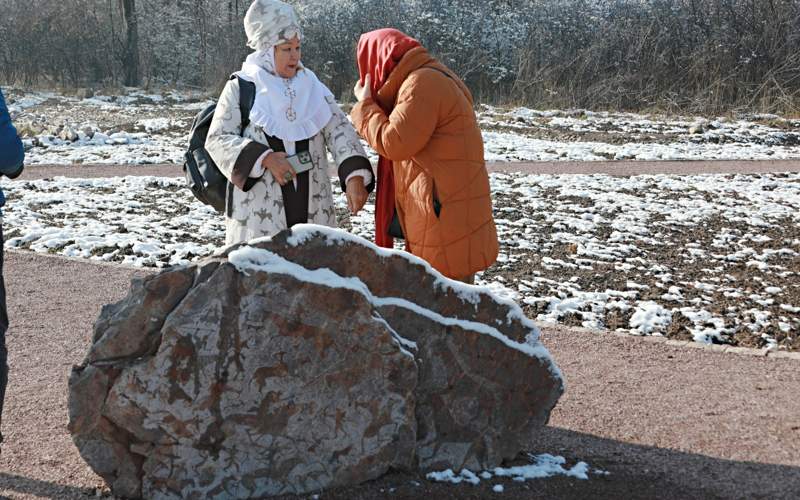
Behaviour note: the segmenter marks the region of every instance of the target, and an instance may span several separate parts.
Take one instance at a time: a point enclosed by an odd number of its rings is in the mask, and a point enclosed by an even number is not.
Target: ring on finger
[[[286,172],[284,175],[284,179],[287,181],[293,180],[292,179],[292,174],[290,172]]]

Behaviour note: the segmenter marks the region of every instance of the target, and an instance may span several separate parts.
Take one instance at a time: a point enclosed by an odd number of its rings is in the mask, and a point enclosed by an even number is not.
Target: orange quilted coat
[[[471,93],[457,76],[434,58],[422,47],[415,47],[404,55],[373,99],[366,99],[352,108],[351,117],[357,131],[380,155],[394,162],[395,202],[408,250],[427,261],[447,277],[462,279],[488,267],[497,260],[498,242],[492,211],[489,182],[484,160],[482,136],[476,120]],[[434,208],[434,196],[438,199],[442,209],[437,217]],[[392,110],[388,117],[382,109]]]

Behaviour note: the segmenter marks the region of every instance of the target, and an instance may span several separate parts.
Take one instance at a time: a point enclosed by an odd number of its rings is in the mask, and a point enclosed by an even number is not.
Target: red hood
[[[373,97],[377,95],[379,89],[384,85],[392,71],[407,52],[414,48],[422,46],[419,42],[398,30],[390,28],[386,28],[366,33],[361,36],[358,45],[357,54],[360,82],[363,86],[365,77],[369,73],[371,80],[371,93]]]

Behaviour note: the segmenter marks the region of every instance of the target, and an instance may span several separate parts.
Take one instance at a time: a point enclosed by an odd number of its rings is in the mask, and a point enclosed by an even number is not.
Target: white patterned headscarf
[[[247,44],[251,49],[261,50],[290,41],[296,37],[302,40],[303,35],[296,12],[292,6],[277,0],[255,0],[249,8],[244,18],[244,26],[248,40]]]
[[[275,72],[274,46],[286,43],[296,38],[303,40],[303,35],[295,9],[290,5],[278,0],[254,0],[244,18],[245,31],[248,39],[247,45],[255,50],[247,58],[237,75],[256,84],[256,98],[250,116],[251,122],[260,127],[268,134],[287,141],[298,141],[312,137],[325,127],[333,115],[325,97],[333,96],[328,88],[320,82],[313,72],[301,65],[296,76],[290,79],[284,79]]]

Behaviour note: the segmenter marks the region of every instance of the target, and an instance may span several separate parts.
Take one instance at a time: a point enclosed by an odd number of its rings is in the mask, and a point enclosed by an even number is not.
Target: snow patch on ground
[[[777,116],[752,116],[735,119],[720,117],[711,120],[701,117],[681,117],[625,113],[595,112],[587,110],[553,110],[545,111],[522,108],[503,109],[482,104],[478,115],[486,144],[486,159],[492,161],[562,161],[641,160],[767,160],[799,158],[800,154],[800,121],[783,119]]]
[[[428,473],[426,477],[430,481],[458,484],[465,483],[477,485],[483,480],[489,481],[494,478],[508,478],[516,482],[560,476],[570,477],[582,480],[588,480],[590,472],[599,475],[608,475],[608,472],[599,470],[590,471],[590,466],[582,460],[571,467],[565,467],[566,461],[565,457],[546,454],[530,455],[531,463],[527,465],[504,468],[499,467],[476,474],[466,468],[457,473],[450,469]],[[496,492],[504,492],[503,485],[495,485],[492,489]]]

